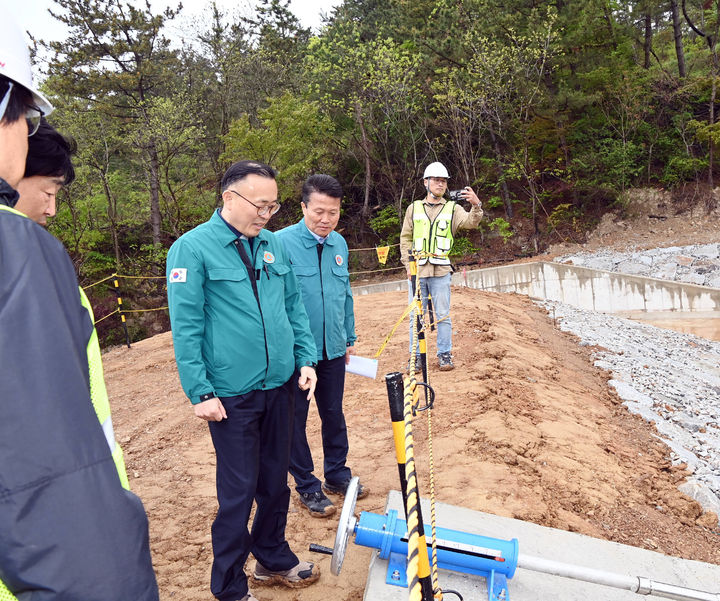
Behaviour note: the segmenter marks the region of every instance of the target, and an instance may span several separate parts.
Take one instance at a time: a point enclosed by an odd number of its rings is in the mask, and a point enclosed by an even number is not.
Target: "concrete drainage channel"
[[[596,364],[612,373],[611,383],[630,410],[655,423],[659,433],[671,449],[671,458],[675,464],[686,462],[693,476],[679,488],[700,503],[704,509],[720,515],[720,343],[626,319],[628,315],[645,320],[662,319],[671,328],[674,315],[689,320],[720,320],[720,289],[694,284],[559,263],[537,262],[486,269],[454,275],[456,284],[489,291],[521,293],[539,301],[558,322],[562,330],[571,332],[580,338],[582,345],[597,345],[608,350],[595,352]]]
[[[553,262],[535,262],[454,273],[453,284],[482,290],[525,294],[538,301],[557,321],[560,328],[579,337],[582,345],[597,345],[607,350],[595,352],[596,364],[612,373],[611,383],[630,410],[655,423],[661,437],[671,449],[671,458],[674,464],[686,463],[692,475],[679,489],[698,501],[704,509],[720,515],[720,342],[649,325],[644,321],[655,318],[672,321],[676,316],[688,320],[720,320],[720,289],[683,281],[672,281],[648,276]],[[580,256],[583,263],[615,268],[631,265],[631,270],[640,271],[640,265],[649,273],[699,281],[701,275],[720,286],[720,245],[706,245],[700,247],[661,249],[632,254],[630,258],[619,253]],[[353,288],[356,294],[407,290],[407,282],[403,280]],[[629,314],[643,322],[626,319]],[[579,260],[577,255],[563,260]]]

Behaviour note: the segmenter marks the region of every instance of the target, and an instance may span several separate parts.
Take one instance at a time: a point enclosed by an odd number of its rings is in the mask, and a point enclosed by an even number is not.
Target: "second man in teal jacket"
[[[303,185],[302,196],[303,220],[276,233],[284,244],[299,283],[317,349],[317,383],[315,398],[322,425],[322,437],[324,461],[324,483],[313,474],[314,466],[306,435],[306,424],[309,406],[306,394],[296,387],[294,432],[291,450],[290,467],[302,505],[315,517],[326,517],[335,513],[335,507],[325,494],[344,495],[352,474],[346,463],[348,448],[347,430],[342,407],[346,363],[354,352],[355,334],[352,293],[349,282],[348,261],[348,247],[343,237],[335,231],[339,218],[343,191],[338,181],[327,175],[317,174],[309,177]],[[360,485],[359,499],[367,495],[367,490]]]

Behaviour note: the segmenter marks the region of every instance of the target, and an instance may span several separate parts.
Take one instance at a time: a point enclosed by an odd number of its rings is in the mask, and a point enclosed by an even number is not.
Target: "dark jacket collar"
[[[220,210],[216,209],[213,213],[209,221],[213,231],[217,238],[224,247],[231,244],[241,236],[243,236],[239,231],[224,220],[220,214]],[[263,228],[255,238],[258,244],[266,244],[270,235]]]
[[[15,206],[18,200],[19,196],[18,192],[7,183],[4,179],[0,178],[0,204],[2,204],[11,207],[11,208]]]

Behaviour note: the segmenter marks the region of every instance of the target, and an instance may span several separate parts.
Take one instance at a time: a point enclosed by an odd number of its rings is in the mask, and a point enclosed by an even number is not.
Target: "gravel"
[[[583,252],[559,257],[554,260],[560,263],[567,263],[590,268],[675,281],[715,287],[720,287],[720,244],[706,244],[689,246],[660,248],[640,251],[618,252],[607,250],[591,253]]]
[[[670,456],[674,464],[686,463],[692,475],[679,489],[697,500],[705,509],[720,514],[720,343],[611,315],[578,309],[566,304],[550,301],[540,301],[542,305],[556,318],[562,330],[571,332],[580,338],[582,345],[603,347],[594,353],[596,365],[612,373],[611,383],[630,410],[655,423],[659,435],[671,449]],[[720,244],[676,247],[627,253],[605,251],[595,254],[583,253],[556,259],[587,267],[696,283],[720,282]]]

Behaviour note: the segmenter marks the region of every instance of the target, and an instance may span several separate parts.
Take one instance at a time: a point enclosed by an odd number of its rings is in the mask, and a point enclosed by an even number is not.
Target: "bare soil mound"
[[[625,206],[614,211],[605,213],[598,224],[587,236],[586,242],[582,244],[563,242],[550,246],[546,254],[553,256],[581,251],[593,251],[608,248],[619,251],[712,243],[717,242],[720,231],[720,207],[709,211],[699,197],[689,201],[666,190],[647,188],[628,191],[628,200]]]
[[[685,473],[670,465],[668,448],[657,440],[653,426],[630,414],[607,386],[608,374],[592,366],[589,349],[578,346],[574,338],[557,330],[546,314],[524,297],[458,289],[453,296],[454,353],[457,369],[451,372],[431,371],[430,380],[438,392],[432,423],[436,494],[439,501],[650,549],[671,555],[720,564],[720,533],[713,515],[703,515],[699,505],[676,490]],[[209,573],[212,557],[209,529],[216,510],[213,450],[206,424],[195,417],[179,385],[169,332],[134,344],[132,349],[116,348],[105,354],[105,369],[117,436],[123,446],[132,488],[142,498],[149,515],[152,552],[163,600],[209,600]],[[344,405],[350,434],[349,465],[372,492],[358,503],[358,509],[383,513],[387,491],[399,488],[383,373],[402,370],[407,362],[407,329],[403,323],[382,354],[377,382],[349,374]],[[259,601],[362,600],[371,550],[350,544],[339,579],[330,574],[328,556],[313,556],[323,573],[319,582],[305,590],[254,588]],[[356,297],[359,355],[373,356],[407,304],[404,292]],[[310,559],[309,542],[333,545],[338,517],[322,520],[307,516],[293,492],[287,532],[292,548],[302,557]],[[421,415],[416,422],[416,442],[421,494],[428,494],[427,419]],[[312,409],[307,432],[320,467],[319,419]]]

